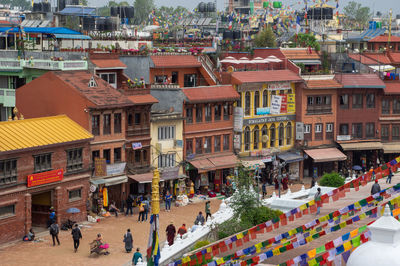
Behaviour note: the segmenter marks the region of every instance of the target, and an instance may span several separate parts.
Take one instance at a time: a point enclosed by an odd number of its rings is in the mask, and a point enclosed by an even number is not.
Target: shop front
[[[348,157],[336,148],[324,148],[322,149],[316,149],[304,150],[304,152],[308,157],[304,163],[304,171],[305,171],[304,175],[310,177],[314,176],[316,177],[321,176],[325,173],[328,173],[333,171],[338,172],[341,170],[339,163],[341,162],[345,162]]]
[[[304,158],[299,151],[295,151],[291,152],[286,152],[278,154],[277,156],[280,160],[285,162],[286,163],[285,170],[289,175],[289,179],[291,182],[300,180],[300,165],[304,159]]]
[[[399,156],[400,154],[400,142],[390,142],[386,143],[382,143],[383,145],[383,153],[384,151],[383,157],[383,161],[386,162],[390,161]]]
[[[371,168],[372,167],[376,168],[379,164],[383,162],[383,152],[382,154],[383,147],[382,143],[377,141],[362,141],[360,142],[338,142],[343,150],[347,157],[346,165],[343,166],[344,172],[348,172],[352,170],[353,166],[357,165],[361,167],[363,172]]]

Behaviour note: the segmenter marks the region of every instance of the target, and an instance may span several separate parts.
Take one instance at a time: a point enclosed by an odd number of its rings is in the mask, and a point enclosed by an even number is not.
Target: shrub
[[[199,241],[194,244],[196,245],[194,245],[192,250],[196,250],[202,247],[209,245],[211,243],[207,240],[201,240],[203,241]]]
[[[235,218],[232,218],[224,222],[218,226],[218,239],[222,239],[237,233],[241,231],[245,230],[251,227],[251,225],[242,223],[241,222],[240,220]]]
[[[337,173],[336,172],[332,172],[330,173],[325,173],[322,178],[321,177],[320,184],[321,186],[332,187],[339,187],[343,185],[344,185],[345,179]]]

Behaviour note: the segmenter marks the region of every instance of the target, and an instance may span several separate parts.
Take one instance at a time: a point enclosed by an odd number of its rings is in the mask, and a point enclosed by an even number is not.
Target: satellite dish
[[[264,143],[268,142],[269,138],[269,136],[267,135],[263,135],[262,138],[262,142]]]
[[[235,71],[235,70],[233,66],[229,66],[227,70],[229,74],[230,73],[231,73]]]

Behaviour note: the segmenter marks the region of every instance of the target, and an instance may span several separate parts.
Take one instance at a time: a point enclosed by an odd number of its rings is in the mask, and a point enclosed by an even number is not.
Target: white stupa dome
[[[396,265],[400,265],[400,261],[399,257],[400,251],[400,222],[399,222],[391,216],[390,208],[387,204],[385,207],[384,215],[368,227],[371,232],[371,240],[355,249],[351,254],[347,262],[347,266],[372,266],[383,265],[381,266],[389,265],[391,266]]]

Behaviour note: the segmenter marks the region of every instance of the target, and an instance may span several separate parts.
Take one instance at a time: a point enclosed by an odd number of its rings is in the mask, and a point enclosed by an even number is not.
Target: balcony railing
[[[21,70],[24,68],[40,69],[49,70],[87,70],[88,66],[87,61],[81,60],[62,61],[44,60],[40,59],[24,60],[12,59],[6,58],[8,59],[0,59],[0,70]]]
[[[15,91],[16,90],[10,89],[4,89],[0,88],[0,104],[1,104],[5,107],[15,107],[16,102]]]

